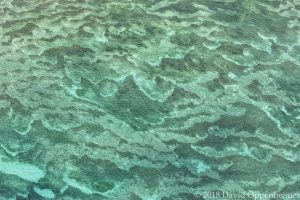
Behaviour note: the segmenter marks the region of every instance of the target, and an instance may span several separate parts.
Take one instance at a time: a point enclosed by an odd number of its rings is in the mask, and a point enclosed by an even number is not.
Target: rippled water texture
[[[171,200],[204,199],[204,193],[216,191],[241,194],[245,192],[266,193],[276,192],[285,193],[300,192],[300,0],[295,0],[0,0],[0,199],[36,200],[45,199],[72,200]]]

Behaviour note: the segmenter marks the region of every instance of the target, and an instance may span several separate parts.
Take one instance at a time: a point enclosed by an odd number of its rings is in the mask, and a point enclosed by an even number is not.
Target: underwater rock
[[[0,0],[0,199],[52,199],[67,200],[78,199],[163,200],[204,199],[209,192],[220,191],[230,194],[257,193],[299,193],[300,141],[300,52],[299,26],[300,4],[297,0],[164,0],[51,0],[43,1],[21,0]]]

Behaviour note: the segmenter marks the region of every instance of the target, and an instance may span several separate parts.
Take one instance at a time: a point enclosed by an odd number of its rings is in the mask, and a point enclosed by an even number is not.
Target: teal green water
[[[66,200],[130,200],[255,199],[252,194],[291,194],[300,193],[300,8],[300,0],[0,0],[0,199],[35,200],[51,199]],[[223,194],[223,196],[213,196],[208,194]]]

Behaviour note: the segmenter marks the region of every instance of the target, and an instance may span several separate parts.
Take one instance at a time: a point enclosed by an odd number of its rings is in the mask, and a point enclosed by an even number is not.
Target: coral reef
[[[0,155],[0,199],[11,199],[106,200],[163,200],[204,199],[203,193],[215,191],[241,194],[245,192],[266,193],[291,193],[299,191],[300,181],[300,35],[300,1],[293,0],[104,0],[0,0]]]

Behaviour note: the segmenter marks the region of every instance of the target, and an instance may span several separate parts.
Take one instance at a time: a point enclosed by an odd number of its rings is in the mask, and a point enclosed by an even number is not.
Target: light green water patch
[[[7,161],[9,160],[5,157],[0,155],[0,171],[5,174],[8,174],[17,176],[25,180],[32,182],[37,182],[42,178],[45,176],[45,172],[36,166],[27,163],[23,163],[16,161]]]

